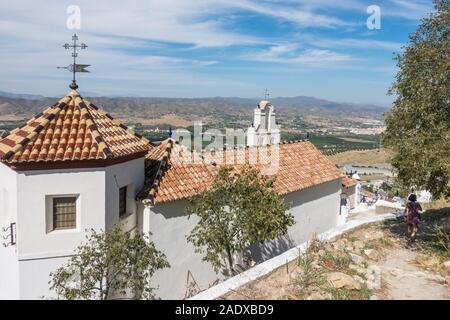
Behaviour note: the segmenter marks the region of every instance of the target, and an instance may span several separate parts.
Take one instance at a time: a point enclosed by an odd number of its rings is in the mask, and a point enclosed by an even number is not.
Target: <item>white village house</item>
[[[274,109],[268,101],[261,101],[257,115],[265,118],[254,122],[255,132],[262,133],[250,143],[253,147],[235,148],[233,152],[217,150],[209,156],[193,154],[171,138],[155,146],[136,134],[72,90],[67,96],[0,140],[0,227],[5,228],[2,234],[6,247],[0,247],[0,299],[34,299],[53,296],[48,287],[49,274],[67,261],[86,234],[86,229],[108,229],[120,221],[125,231],[134,230],[152,233],[151,240],[166,255],[171,267],[157,272],[152,281],[159,286],[155,294],[164,299],[183,299],[190,284],[195,283],[195,290],[203,290],[224,277],[213,270],[185,239],[196,222],[194,218],[189,219],[183,214],[187,199],[210,185],[223,159],[232,157],[231,165],[237,168],[249,162],[253,151],[264,151],[263,145],[274,143],[277,151],[276,182],[275,189],[291,203],[296,223],[289,230],[289,236],[274,240],[262,246],[252,248],[252,257],[258,263],[308,239],[313,232],[321,233],[339,224],[342,173],[308,141],[301,141],[279,144],[279,129],[276,125]],[[206,161],[183,161],[196,156]],[[265,164],[253,164],[263,169]]]

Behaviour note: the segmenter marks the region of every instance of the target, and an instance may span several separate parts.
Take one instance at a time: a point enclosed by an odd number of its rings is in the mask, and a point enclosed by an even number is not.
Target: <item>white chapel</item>
[[[295,220],[286,235],[251,248],[251,259],[256,263],[269,259],[309,239],[313,233],[319,234],[337,226],[340,220],[340,198],[343,173],[308,140],[280,143],[280,128],[276,121],[275,107],[266,99],[260,102],[254,112],[253,124],[247,131],[247,147],[214,151],[217,161],[191,161],[197,159],[206,159],[202,150],[200,157],[171,138],[158,143],[153,143],[135,133],[106,112],[81,96],[77,90],[74,67],[74,79],[67,95],[32,118],[23,125],[0,138],[0,238],[4,245],[0,247],[0,299],[42,299],[55,297],[49,287],[50,273],[65,264],[76,253],[76,249],[85,239],[90,229],[107,231],[118,224],[124,232],[139,232],[150,235],[150,239],[167,257],[170,267],[156,272],[151,280],[157,296],[163,299],[184,299],[225,279],[226,275],[215,271],[186,239],[198,220],[186,217],[184,211],[191,197],[211,187],[221,163],[232,166],[236,171],[246,165],[255,166],[263,172],[264,166],[273,167],[274,163],[254,162],[267,159],[267,148],[271,155],[276,155],[276,170],[269,174],[275,178],[274,190],[292,205],[291,212]]]
[[[35,299],[52,297],[48,287],[49,274],[65,263],[85,237],[89,229],[107,230],[120,221],[125,232],[137,227],[137,208],[134,196],[144,186],[145,178],[144,174],[145,158],[149,148],[148,141],[137,135],[107,113],[81,97],[76,90],[72,90],[63,98],[0,140],[0,216],[1,238],[4,246],[0,246],[0,299]]]

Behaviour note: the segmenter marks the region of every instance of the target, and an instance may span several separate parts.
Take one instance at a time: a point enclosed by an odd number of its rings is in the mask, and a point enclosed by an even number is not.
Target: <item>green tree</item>
[[[450,98],[449,94],[450,46],[449,37],[450,33],[450,9],[449,0],[439,0],[434,3],[436,11],[426,18],[422,20],[418,30],[410,35],[410,40],[404,51],[396,56],[397,65],[399,69],[394,83],[389,92],[396,96],[392,110],[387,115],[386,121],[387,127],[383,135],[383,144],[394,151],[392,164],[397,171],[397,181],[402,187],[409,188],[414,187],[427,189],[436,197],[449,194],[450,164]]]
[[[203,260],[210,262],[216,271],[227,266],[232,275],[234,272],[233,254],[238,253],[243,254],[252,244],[261,243],[287,233],[288,227],[294,224],[294,218],[288,211],[290,207],[273,189],[275,180],[262,175],[257,169],[244,168],[238,173],[234,174],[232,168],[224,166],[220,168],[211,188],[207,189],[191,199],[190,204],[186,209],[186,214],[199,216],[199,221],[187,238],[196,247],[196,251],[205,254]]]
[[[169,267],[164,254],[157,250],[152,242],[145,236],[139,233],[133,234],[121,231],[119,227],[115,227],[107,232],[97,232],[93,229],[86,237],[86,242],[82,243],[76,250],[76,254],[69,259],[68,263],[50,274],[51,279],[49,283],[50,289],[55,291],[58,298],[73,300],[74,299],[89,299],[104,300],[111,299],[113,295],[125,295],[132,292],[134,299],[147,299],[154,298],[153,289],[148,282],[156,270]]]

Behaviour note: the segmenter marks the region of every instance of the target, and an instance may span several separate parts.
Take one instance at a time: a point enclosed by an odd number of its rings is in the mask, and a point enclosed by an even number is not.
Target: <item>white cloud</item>
[[[342,33],[344,29],[354,25],[354,21],[339,19],[341,12],[361,15],[361,24],[365,23],[367,2],[358,0],[173,0],[95,1],[79,0],[75,1],[47,0],[0,0],[0,67],[6,76],[0,79],[0,89],[14,91],[26,91],[45,94],[59,92],[66,89],[70,75],[61,70],[56,70],[56,66],[64,66],[70,63],[70,54],[59,46],[69,41],[73,31],[66,29],[67,6],[75,4],[81,7],[81,20],[80,40],[89,44],[88,50],[80,54],[80,63],[92,63],[91,74],[79,76],[91,85],[90,91],[129,90],[140,92],[156,89],[183,93],[187,78],[191,86],[197,85],[212,88],[216,85],[222,89],[226,87],[249,87],[238,80],[246,71],[237,72],[227,77],[219,73],[208,72],[211,65],[217,70],[221,65],[219,50],[223,50],[228,60],[244,58],[248,60],[273,62],[288,69],[290,64],[319,66],[324,64],[330,67],[343,66],[342,62],[356,60],[355,53],[343,54],[341,48],[369,48],[374,46],[388,50],[395,49],[399,44],[371,39],[364,40],[348,38],[333,40],[315,36],[317,41],[307,41],[301,46],[289,44],[279,44],[297,31],[303,34],[331,28]],[[382,7],[382,15],[401,16],[408,20],[423,15],[429,6],[425,1],[387,0]],[[249,30],[243,33],[235,19],[244,18],[248,15],[259,18],[262,22],[286,24],[286,33],[273,37]],[[216,56],[206,58],[196,55],[198,49],[216,51]],[[267,47],[242,57],[242,49]],[[239,46],[239,52],[227,49],[232,46]],[[147,90],[145,80],[153,87]],[[185,48],[192,49],[192,53],[186,54]],[[133,81],[140,82],[135,88]]]
[[[355,58],[349,55],[337,53],[329,50],[317,49],[307,49],[299,52],[297,45],[289,44],[287,45],[281,45],[273,46],[266,50],[247,54],[242,58],[249,60],[277,63],[292,64],[316,65],[321,65],[338,62],[355,60]]]
[[[259,2],[244,0],[229,1],[234,5],[243,9],[258,13],[264,15],[273,17],[292,22],[302,27],[323,27],[330,28],[340,26],[350,25],[350,23],[334,17],[315,13],[312,11],[305,8],[299,9],[285,6],[269,4],[266,3],[263,5]]]
[[[110,1],[102,0],[92,1],[82,0],[75,3],[81,7],[81,32],[94,34],[127,37],[147,40],[191,44],[197,47],[216,47],[243,44],[268,43],[264,39],[239,33],[235,31],[227,30],[227,22],[234,13],[241,11],[259,14],[264,16],[291,22],[303,27],[334,27],[349,24],[335,17],[316,13],[314,8],[301,7],[277,3],[252,0],[197,0],[193,1],[183,0],[144,0],[128,2],[124,1]],[[67,7],[71,2],[51,0],[43,1],[22,1],[2,0],[2,10],[0,14],[1,34],[11,37],[13,30],[17,38],[38,38],[42,36],[48,39],[54,38],[61,30],[66,31]]]
[[[387,41],[383,41],[371,39],[362,39],[350,38],[336,39],[318,38],[310,39],[310,43],[313,43],[315,46],[327,48],[340,48],[344,47],[349,48],[357,48],[373,50],[380,49],[392,51],[399,51],[403,44],[395,42]]]

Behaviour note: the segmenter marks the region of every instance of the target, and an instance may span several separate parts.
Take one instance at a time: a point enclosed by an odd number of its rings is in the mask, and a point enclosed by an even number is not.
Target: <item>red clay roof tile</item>
[[[0,162],[11,164],[37,162],[90,160],[99,160],[124,157],[139,153],[146,153],[149,149],[148,141],[136,135],[119,122],[111,118],[108,114],[81,97],[77,92],[73,90],[57,103],[46,109],[40,114],[29,121],[23,127],[14,130],[7,136],[0,140]]]
[[[357,184],[358,180],[344,176],[346,177],[343,177],[342,181],[342,185],[347,186],[347,187],[350,186]]]
[[[246,159],[233,164],[234,169],[238,170],[247,164],[252,157],[257,157],[261,160],[250,165],[264,171],[271,167],[263,159],[269,159],[271,154],[266,154],[264,147],[236,149],[232,152],[216,151],[211,154],[203,153],[206,162],[186,162],[181,160],[192,159],[199,154],[192,153],[182,146],[169,139],[165,141],[150,151],[147,156],[146,175],[146,184],[139,194],[138,199],[148,199],[155,203],[162,203],[191,197],[197,193],[210,187],[221,164],[227,164],[226,159]],[[279,160],[278,169],[268,175],[276,176],[275,189],[279,194],[285,194],[307,188],[344,177],[343,173],[317,149],[308,141],[300,141],[293,143],[284,143],[279,145]]]

